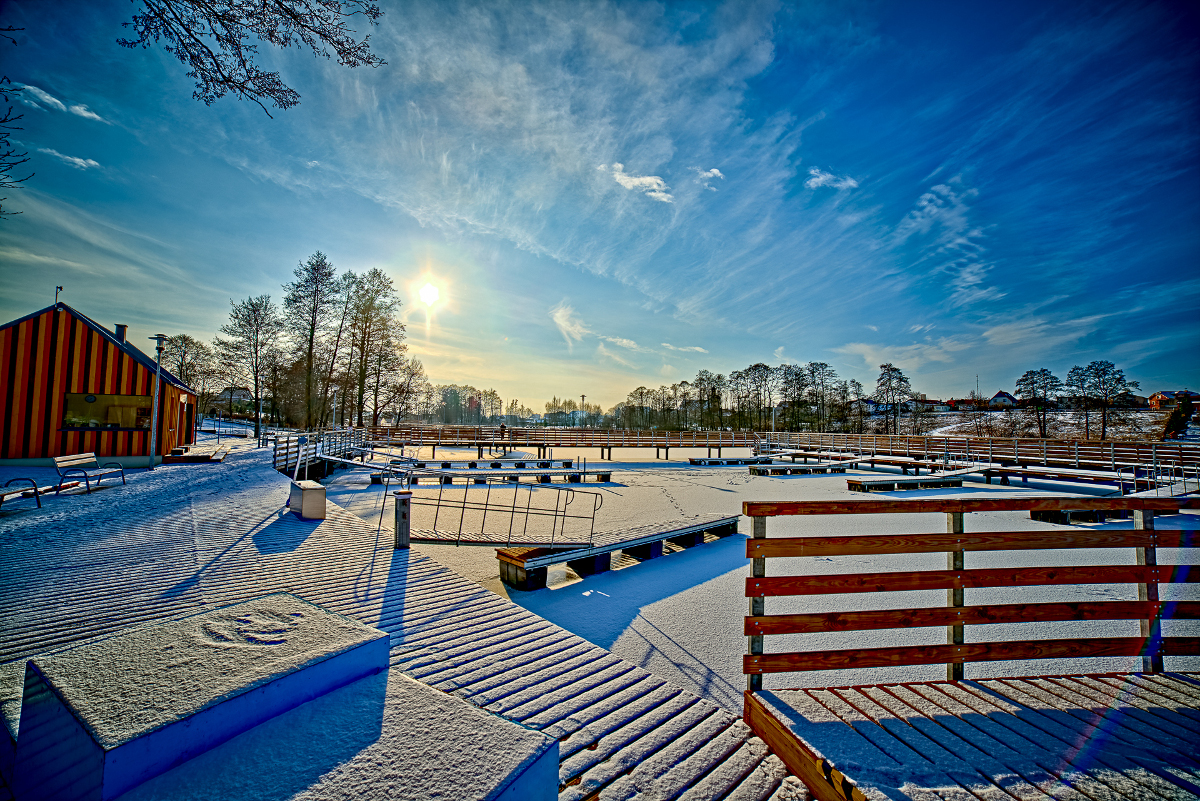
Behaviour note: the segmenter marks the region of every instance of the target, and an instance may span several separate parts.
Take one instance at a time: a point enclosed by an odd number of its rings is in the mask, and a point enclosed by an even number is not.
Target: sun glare
[[[426,283],[419,291],[419,297],[426,305],[431,307],[439,298],[439,289],[431,283]]]

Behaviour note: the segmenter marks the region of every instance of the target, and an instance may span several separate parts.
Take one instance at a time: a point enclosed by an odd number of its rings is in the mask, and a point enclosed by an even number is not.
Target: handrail
[[[1200,601],[1159,602],[1159,584],[1200,584],[1200,570],[1195,566],[1158,564],[1157,548],[1200,548],[1200,531],[1153,530],[1154,513],[1200,508],[1200,498],[1143,497],[1109,498],[1020,498],[770,502],[744,502],[743,513],[751,517],[753,537],[746,544],[753,568],[744,588],[750,609],[743,626],[749,645],[743,663],[748,691],[761,690],[764,673],[945,663],[949,680],[963,679],[965,662],[1098,656],[1142,656],[1145,672],[1162,672],[1164,656],[1200,655],[1200,637],[1162,636],[1162,619],[1200,619]],[[935,512],[947,514],[947,533],[887,534],[863,536],[767,537],[767,520],[771,516]],[[909,628],[946,625],[948,644],[878,648],[765,653],[764,637],[768,635]],[[996,511],[1068,511],[1072,510],[1125,511],[1133,513],[1135,530],[1054,530],[966,532],[964,522],[966,513]],[[947,589],[948,603],[943,607],[767,615],[766,597]],[[1142,636],[966,643],[963,626],[1021,622],[1139,619]],[[946,552],[946,570],[766,576],[767,558],[781,558],[910,554]],[[978,587],[1008,587],[1129,583],[1138,586],[1138,601],[1060,601],[1045,603],[966,605],[964,589]],[[1079,565],[1017,568],[965,567],[966,552],[1106,548],[1134,548],[1137,564]]]

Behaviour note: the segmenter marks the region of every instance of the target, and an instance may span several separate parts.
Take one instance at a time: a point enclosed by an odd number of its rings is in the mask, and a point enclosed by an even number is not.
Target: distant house
[[[999,391],[989,400],[989,406],[993,408],[1011,408],[1018,405],[1017,399],[1009,393],[1003,391]]]
[[[93,452],[104,461],[120,461],[129,466],[145,466],[149,455],[156,362],[126,340],[126,325],[116,325],[112,332],[64,303],[59,303],[0,326],[0,395],[6,407],[0,426],[0,460],[47,460],[55,456]],[[159,391],[159,414],[155,456],[160,457],[176,447],[192,443],[196,392],[163,368]]]
[[[216,395],[216,400],[221,402],[228,403],[240,404],[250,403],[253,399],[252,391],[248,388],[240,387],[227,387]]]
[[[1174,409],[1185,396],[1191,398],[1194,404],[1200,403],[1200,392],[1196,392],[1187,390],[1178,390],[1174,391],[1162,391],[1156,392],[1149,396],[1148,402],[1150,409]]]
[[[880,405],[872,399],[867,398],[850,402],[850,406],[852,410],[859,412],[864,415],[869,416],[874,414],[880,409]]]

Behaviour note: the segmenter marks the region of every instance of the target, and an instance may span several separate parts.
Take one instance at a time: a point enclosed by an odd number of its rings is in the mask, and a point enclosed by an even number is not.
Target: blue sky
[[[322,249],[340,269],[383,268],[405,300],[410,346],[435,382],[473,383],[537,408],[554,393],[612,405],[633,388],[691,379],[700,368],[724,373],[756,362],[825,361],[870,387],[883,360],[903,366],[918,391],[944,396],[1011,388],[1023,370],[1111,359],[1146,390],[1200,386],[1200,213],[1197,15],[1181,3],[998,3],[389,3],[371,41],[387,67],[348,70],[299,50],[262,54],[302,96],[301,105],[268,118],[256,105],[227,98],[209,107],[195,101],[182,65],[160,49],[130,51],[114,44],[135,7],[130,2],[8,2],[0,23],[26,28],[16,47],[0,42],[3,72],[26,89],[21,141],[37,175],[8,202],[25,213],[0,223],[1,317],[11,319],[49,304],[59,283],[66,301],[104,324],[130,323],[132,336],[184,332],[209,339],[226,317],[229,299],[280,291],[297,262]],[[428,322],[414,291],[431,278],[443,297]]]

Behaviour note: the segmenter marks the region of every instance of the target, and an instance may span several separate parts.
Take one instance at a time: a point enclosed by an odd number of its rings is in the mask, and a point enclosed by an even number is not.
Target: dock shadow
[[[524,592],[508,590],[511,601],[579,636],[606,649],[611,649],[620,635],[627,630],[643,608],[730,572],[746,568],[745,535],[734,535],[722,539],[642,562],[636,566],[591,576],[561,589]]]

